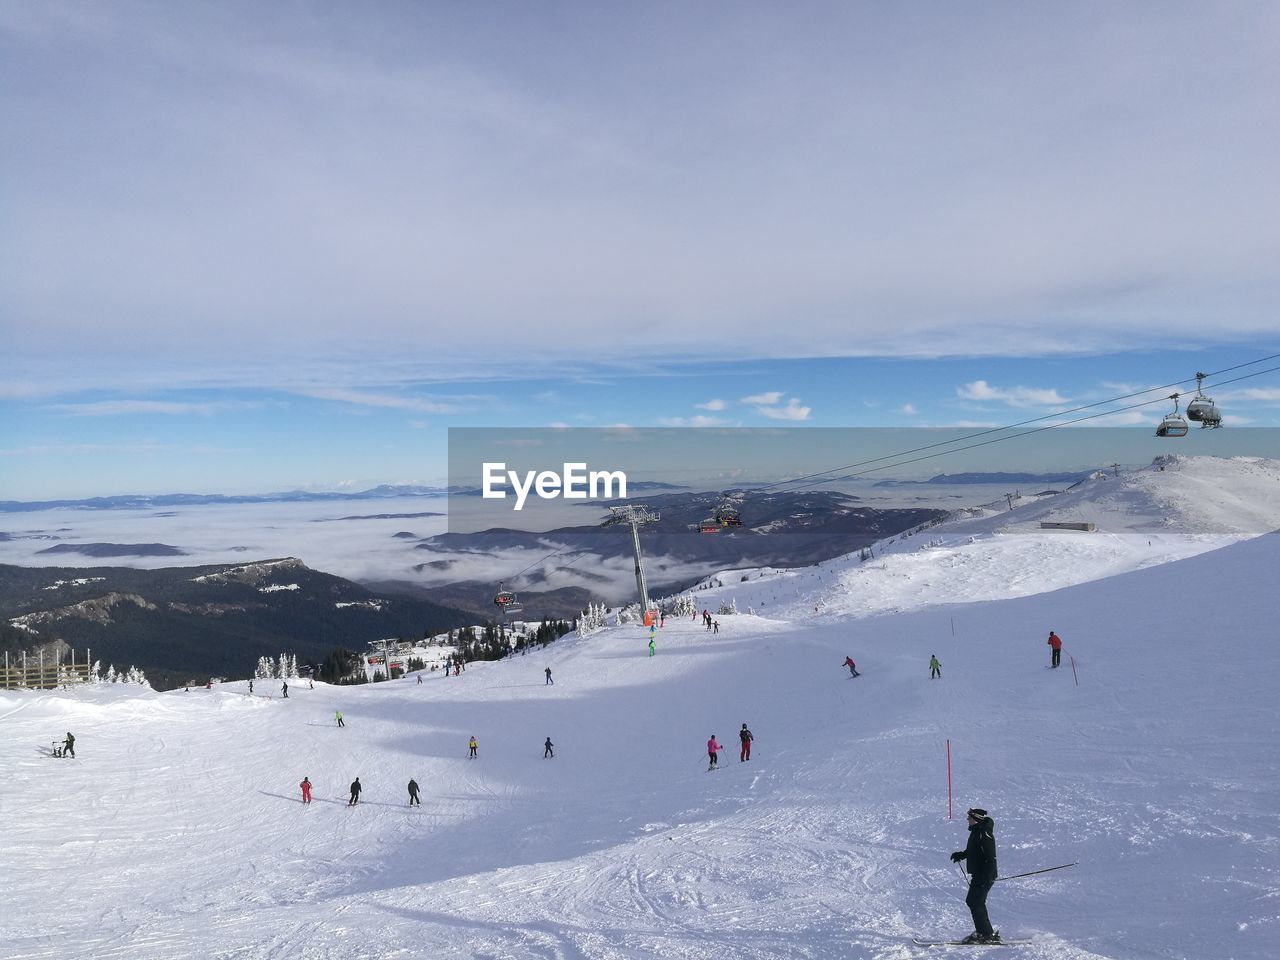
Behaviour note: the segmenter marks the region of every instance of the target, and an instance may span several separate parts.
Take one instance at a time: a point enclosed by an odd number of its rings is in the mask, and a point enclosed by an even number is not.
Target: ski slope
[[[942,526],[885,546],[866,564],[851,558],[804,571],[739,571],[695,597],[712,611],[732,597],[743,614],[719,616],[720,633],[668,619],[649,658],[645,628],[619,625],[504,662],[471,665],[463,675],[342,688],[290,684],[290,699],[247,697],[243,683],[161,694],[116,686],[53,694],[0,692],[4,790],[0,792],[0,957],[27,958],[724,958],[906,958],[972,954],[977,948],[915,948],[910,937],[968,933],[963,882],[946,855],[965,845],[964,808],[980,804],[994,816],[1002,876],[1078,860],[1079,866],[995,886],[988,903],[996,927],[1034,940],[998,955],[1053,960],[1174,958],[1268,960],[1280,954],[1280,719],[1276,711],[1279,536],[1254,534],[1280,526],[1280,463],[1193,459],[1007,512]],[[1038,530],[1039,510],[1093,511],[1097,534]],[[756,736],[752,761],[739,763],[735,731],[746,721]],[[45,756],[68,729],[76,734],[78,760]],[[708,774],[703,744],[712,733],[731,748]],[[1064,638],[1063,669],[1049,670],[1048,630]],[[946,743],[950,740],[955,818],[948,818]],[[302,806],[297,785],[305,774],[315,783],[315,802]],[[423,785],[422,807],[406,807],[409,777]],[[364,802],[347,807],[347,783],[359,775]],[[854,680],[839,663],[849,653],[864,674]],[[942,660],[942,679],[928,679],[929,654]],[[556,758],[542,759],[544,737],[555,740]]]

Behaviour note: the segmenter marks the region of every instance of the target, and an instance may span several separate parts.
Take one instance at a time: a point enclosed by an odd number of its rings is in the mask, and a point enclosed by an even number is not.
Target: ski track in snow
[[[720,615],[720,634],[669,618],[649,659],[646,629],[624,625],[451,677],[350,688],[292,686],[289,700],[245,696],[243,683],[161,694],[114,686],[51,694],[0,692],[5,789],[0,796],[0,958],[333,958],[857,958],[978,957],[974,948],[912,946],[911,936],[964,935],[970,928],[963,881],[946,854],[964,846],[963,809],[982,804],[994,815],[1002,875],[1079,860],[1080,866],[995,886],[988,904],[997,927],[1036,942],[981,955],[1040,960],[1222,958],[1269,960],[1280,954],[1280,721],[1276,712],[1279,537],[1251,535],[1280,525],[1280,463],[1194,459],[1001,514],[945,525],[815,569],[724,573],[724,587],[694,593],[699,609],[735,599],[741,615]],[[1052,513],[1098,521],[1096,534],[1037,530]],[[751,762],[738,762],[734,733],[745,720],[756,734]],[[712,733],[728,745],[718,771],[708,774],[703,745]],[[77,760],[46,756],[68,728],[77,735]],[[951,740],[956,819],[947,819],[945,742]],[[1064,637],[1063,669],[1048,670],[1048,629]],[[366,790],[358,807],[347,807],[347,784],[358,774]],[[301,806],[296,783],[306,774],[315,782],[314,803]],[[422,807],[406,807],[409,777],[423,785]],[[927,661],[936,652],[944,677],[929,681]],[[858,660],[860,678],[839,666],[846,653]],[[468,735],[478,737],[479,759],[466,758]],[[556,758],[541,759],[546,735],[556,742]]]

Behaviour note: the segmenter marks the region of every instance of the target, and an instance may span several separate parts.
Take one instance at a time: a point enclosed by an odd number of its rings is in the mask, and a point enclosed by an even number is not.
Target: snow
[[[617,625],[506,661],[361,687],[291,685],[289,699],[247,696],[245,682],[162,694],[111,685],[58,693],[0,692],[6,789],[0,793],[0,956],[19,958],[544,958],[907,958],[975,955],[966,948],[916,948],[910,937],[968,933],[963,882],[946,856],[964,845],[963,810],[980,804],[994,816],[1002,876],[1077,861],[1079,866],[995,885],[988,906],[1003,933],[1035,938],[999,956],[1056,960],[1173,958],[1269,960],[1280,954],[1280,717],[1275,709],[1278,536],[1252,536],[1280,526],[1280,463],[1195,460],[946,525],[817,568],[719,576],[725,586],[695,593],[699,610],[733,600],[764,615],[720,616],[720,634],[668,618],[649,659],[647,628]],[[745,720],[757,737],[749,764],[722,753],[722,770],[708,774],[702,746],[711,734],[728,743]],[[1098,533],[1038,530],[1048,512],[1099,522]],[[48,744],[74,731],[78,760],[48,758]],[[1063,636],[1063,668],[1049,670],[1048,630]],[[302,807],[296,784],[307,774],[316,785],[314,804]],[[946,744],[950,742],[955,818],[948,819]],[[346,785],[359,774],[364,802],[348,809]],[[423,807],[406,807],[409,777],[423,786]],[[854,680],[839,663],[849,653],[863,674]],[[931,653],[942,661],[942,679],[927,679]],[[541,759],[545,736],[556,741],[555,759]],[[480,758],[465,756],[474,733]]]

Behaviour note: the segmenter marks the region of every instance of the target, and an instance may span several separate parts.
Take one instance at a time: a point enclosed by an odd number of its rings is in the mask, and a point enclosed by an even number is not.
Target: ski
[[[913,938],[913,944],[924,947],[948,945],[983,947],[992,947],[1020,945],[1033,942],[1031,938],[1013,938],[990,942],[969,942],[961,940],[929,940]]]

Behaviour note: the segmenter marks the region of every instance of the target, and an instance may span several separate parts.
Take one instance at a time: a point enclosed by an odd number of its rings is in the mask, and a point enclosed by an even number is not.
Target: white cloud
[[[807,406],[801,406],[797,398],[791,397],[785,406],[756,406],[756,412],[772,419],[795,421],[801,421],[808,420],[812,409]]]
[[[899,412],[908,415],[916,415],[918,412],[917,408],[911,403],[906,403],[900,408]]]
[[[1031,388],[1020,386],[1009,388],[998,388],[981,379],[957,387],[956,394],[961,399],[979,402],[1000,402],[1013,407],[1058,406],[1067,404],[1068,400],[1060,395],[1055,389]]]
[[[659,422],[666,427],[682,427],[699,428],[725,426],[726,422],[722,418],[703,415],[695,415],[691,417],[679,417],[661,418]]]
[[[407,396],[384,394],[335,387],[299,390],[294,391],[304,396],[366,407],[398,409],[425,413],[446,414],[459,412],[461,408],[455,403],[444,403]]]
[[[753,405],[774,405],[779,403],[784,394],[782,391],[771,391],[742,398],[740,402],[744,404]]]
[[[216,413],[261,408],[261,404],[237,401],[205,402],[200,403],[144,400],[110,400],[82,403],[54,404],[49,408],[55,412],[72,416],[111,417],[135,415],[198,416],[212,416]]]
[[[703,403],[695,404],[696,408],[712,412],[716,412],[725,410],[727,406],[726,401],[716,398]]]
[[[1238,391],[1238,395],[1246,399],[1265,402],[1280,402],[1280,388],[1246,388]]]

